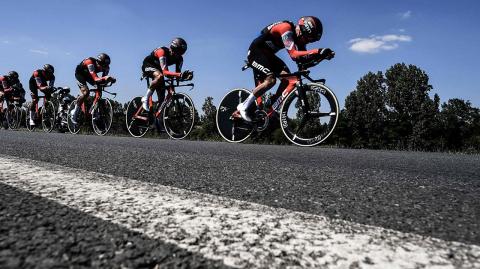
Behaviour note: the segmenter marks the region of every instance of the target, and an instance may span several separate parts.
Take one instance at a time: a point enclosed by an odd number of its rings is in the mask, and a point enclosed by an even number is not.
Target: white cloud
[[[412,11],[408,10],[408,11],[401,13],[399,13],[399,14],[402,19],[409,19],[412,15]]]
[[[9,44],[12,43],[8,40],[3,40],[2,43],[5,44]]]
[[[400,35],[388,34],[390,35],[379,36],[373,35],[367,38],[357,38],[349,40],[350,46],[350,50],[359,53],[371,53],[369,54],[377,53],[383,51],[388,51],[396,49],[399,47],[399,42],[411,42],[413,37],[406,35]]]
[[[398,31],[403,33],[407,31],[404,29],[399,29]]]
[[[34,49],[30,49],[29,52],[37,54],[46,55],[50,54],[46,51],[44,50],[42,50]]]

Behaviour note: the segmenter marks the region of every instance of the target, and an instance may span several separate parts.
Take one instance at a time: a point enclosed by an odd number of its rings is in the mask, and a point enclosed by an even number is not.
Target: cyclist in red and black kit
[[[42,69],[35,70],[29,80],[29,87],[31,92],[32,104],[30,112],[29,110],[30,116],[30,120],[29,124],[33,126],[35,123],[34,119],[36,112],[35,114],[36,105],[38,101],[38,89],[45,95],[46,100],[49,100],[53,91],[54,84],[55,80],[54,71],[54,67],[49,64],[45,64]]]
[[[25,101],[25,91],[22,84],[20,82],[18,73],[15,71],[10,71],[6,76],[0,76],[0,112],[3,112],[3,105],[4,99],[8,104],[13,98],[17,98],[17,99],[21,106]]]
[[[75,107],[71,114],[71,119],[72,123],[77,124],[77,120],[81,107],[83,103],[89,95],[89,89],[87,83],[93,85],[105,83],[110,81],[115,83],[116,79],[108,75],[110,69],[109,66],[111,61],[109,56],[104,53],[100,53],[96,58],[90,57],[85,59],[76,67],[75,74],[76,79],[81,92],[80,96],[77,98],[77,102]],[[102,76],[97,75],[102,71]]]
[[[307,65],[317,59],[332,59],[335,54],[330,48],[306,50],[306,45],[320,40],[323,33],[323,27],[321,22],[318,18],[311,16],[300,17],[297,25],[289,21],[285,21],[274,23],[264,28],[256,39],[250,45],[247,59],[249,64],[253,70],[256,87],[254,89],[252,94],[242,103],[237,106],[237,110],[233,115],[237,117],[240,116],[247,121],[252,121],[250,115],[256,99],[261,96],[275,85],[277,77],[282,74],[289,74],[290,72],[285,63],[279,58],[275,54],[283,48],[286,49],[292,60],[298,63],[304,63]],[[272,105],[278,96],[288,87],[294,88],[297,81],[297,77],[286,77],[281,79],[281,82],[276,93],[272,99]]]
[[[160,47],[156,49],[144,59],[142,66],[142,70],[145,77],[152,79],[148,90],[142,100],[142,106],[145,111],[150,111],[148,101],[155,91],[157,92],[158,104],[162,104],[165,97],[165,83],[164,76],[170,77],[174,77],[185,80],[189,80],[193,78],[193,72],[186,70],[182,73],[181,70],[183,63],[183,59],[182,55],[187,51],[187,42],[182,38],[174,38],[169,47]],[[168,66],[175,65],[175,72],[169,71]]]

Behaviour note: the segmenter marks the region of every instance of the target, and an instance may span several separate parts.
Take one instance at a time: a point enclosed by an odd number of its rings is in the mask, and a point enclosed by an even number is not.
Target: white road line
[[[34,161],[14,158],[0,155],[0,182],[55,201],[59,203],[111,222],[142,233],[153,239],[159,239],[200,254],[212,259],[221,259],[226,265],[238,267],[276,267],[381,268],[474,268],[480,268],[480,247],[456,242],[449,242],[437,239],[385,229],[280,209],[209,195],[123,178]]]

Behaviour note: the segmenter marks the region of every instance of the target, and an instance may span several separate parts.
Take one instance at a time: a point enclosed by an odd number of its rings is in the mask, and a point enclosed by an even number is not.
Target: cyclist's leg
[[[144,110],[149,111],[149,105],[148,103],[150,98],[156,90],[159,95],[158,91],[160,88],[161,84],[163,84],[163,76],[161,70],[153,64],[145,60],[142,66],[143,73],[152,80],[148,89],[145,95],[142,99],[142,105]]]
[[[251,46],[248,55],[248,60],[252,67],[255,79],[257,86],[253,90],[252,94],[249,95],[245,101],[237,106],[237,108],[242,118],[248,121],[251,121],[251,118],[248,114],[249,111],[254,104],[256,99],[260,97],[264,94],[275,85],[276,81],[276,76],[280,72],[274,72],[280,68],[275,66],[275,61],[271,60],[277,58],[272,52],[265,49],[259,48],[255,46]]]
[[[281,79],[281,82],[276,92],[272,97],[271,100],[271,104],[273,104],[282,93],[286,90],[289,92],[295,87],[296,83],[299,80],[295,77],[285,77]],[[285,75],[290,74],[290,70],[289,69],[284,62],[280,59],[272,59],[277,63],[274,65],[280,68],[276,71],[280,73],[281,75]]]
[[[76,105],[73,111],[72,110],[71,119],[74,124],[78,123],[76,121],[80,112],[81,107],[84,102],[88,96],[89,95],[89,91],[86,78],[83,74],[75,72],[75,76],[77,80],[77,84],[80,90],[80,94],[77,99]]]

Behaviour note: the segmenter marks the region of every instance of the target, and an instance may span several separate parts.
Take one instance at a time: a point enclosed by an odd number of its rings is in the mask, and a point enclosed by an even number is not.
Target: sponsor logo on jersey
[[[167,66],[167,61],[166,57],[163,56],[159,58],[160,66],[162,70],[166,68]]]
[[[272,72],[267,68],[260,64],[254,61],[253,60],[252,66],[258,70],[259,70],[265,74],[268,74]]]
[[[95,73],[95,66],[93,64],[89,64],[87,67],[89,72],[93,73],[94,71]]]
[[[286,49],[289,50],[293,49],[294,45],[295,45],[294,40],[294,36],[292,31],[288,31],[282,35],[282,40]]]
[[[284,22],[277,22],[272,24],[268,26],[267,25],[267,29],[270,31],[273,27],[282,23]]]

